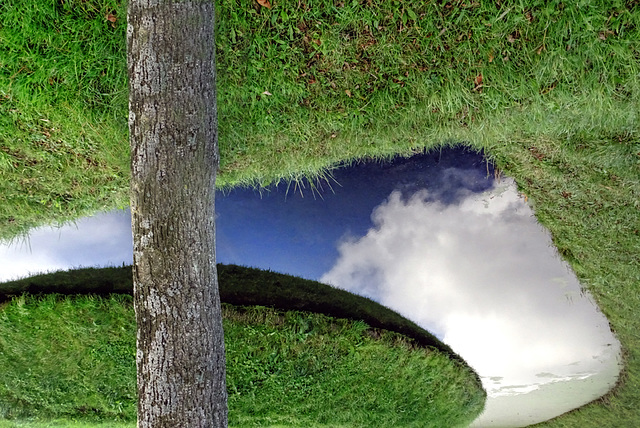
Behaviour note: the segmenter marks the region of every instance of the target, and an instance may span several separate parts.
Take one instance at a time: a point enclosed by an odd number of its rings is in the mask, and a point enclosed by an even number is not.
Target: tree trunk
[[[138,427],[227,427],[227,404],[223,334],[215,257],[214,201],[217,164],[217,118],[215,74],[214,13],[212,0],[171,1],[163,0],[129,0],[127,39],[129,84],[129,122],[132,166],[131,193],[132,230],[134,241],[134,296],[137,326]]]

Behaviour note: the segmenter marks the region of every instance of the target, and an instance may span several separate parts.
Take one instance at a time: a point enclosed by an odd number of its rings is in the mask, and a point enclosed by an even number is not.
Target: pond
[[[217,196],[217,261],[256,267],[318,280],[376,300],[432,332],[459,354],[478,372],[488,393],[486,411],[472,424],[477,427],[524,426],[552,418],[604,395],[615,383],[620,369],[620,344],[612,334],[607,321],[566,264],[558,256],[547,231],[538,224],[530,207],[509,178],[501,178],[481,154],[458,148],[384,162],[364,162],[336,169],[326,179],[289,185],[285,183],[262,190],[234,189]],[[47,228],[35,229],[28,238],[0,248],[2,280],[36,271],[132,262],[129,212],[120,211],[77,221],[76,225],[54,230]]]

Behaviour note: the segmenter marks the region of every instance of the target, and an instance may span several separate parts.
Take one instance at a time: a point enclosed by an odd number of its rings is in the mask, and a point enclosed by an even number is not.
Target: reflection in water
[[[570,270],[556,255],[548,234],[537,224],[530,208],[520,197],[512,180],[493,180],[493,171],[480,155],[459,149],[382,163],[364,163],[334,171],[335,180],[317,184],[314,190],[280,186],[258,192],[239,188],[217,198],[217,256],[219,262],[242,264],[317,279],[371,298],[395,310],[436,334],[460,355],[481,375],[489,396],[485,413],[475,422],[475,426],[522,426],[551,418],[603,395],[614,384],[618,371],[619,342],[611,335],[607,321],[582,289]],[[31,234],[31,264],[39,270],[84,265],[131,262],[131,240],[128,220],[121,211],[113,216],[82,220],[74,233],[76,241],[62,250],[49,251],[56,257],[41,252],[47,239],[40,230]],[[75,245],[81,253],[95,252],[93,261],[56,261]],[[20,274],[7,268],[20,264],[13,259],[17,250],[2,248],[3,273]],[[88,235],[99,238],[89,251],[83,241]],[[110,247],[112,240],[120,240],[124,255]],[[53,244],[69,234],[66,230],[54,233]]]
[[[27,237],[19,237],[7,245],[0,245],[0,282],[42,273],[81,267],[122,265],[122,263],[131,264],[133,259],[132,251],[131,218],[128,210],[120,210],[81,219],[74,223],[59,228],[43,227],[33,229]]]
[[[362,237],[345,239],[339,246],[340,256],[332,269],[322,276],[321,281],[370,297],[395,310],[436,334],[464,358],[482,377],[489,396],[486,413],[473,425],[478,426],[510,426],[525,425],[548,419],[594,399],[607,392],[617,375],[619,346],[609,329],[607,320],[598,312],[593,301],[580,291],[580,286],[566,264],[559,261],[549,237],[533,218],[533,213],[519,196],[512,180],[504,180],[480,195],[462,189],[465,194],[456,205],[428,201],[428,190],[418,191],[404,201],[398,192],[393,192],[372,214],[373,227]]]

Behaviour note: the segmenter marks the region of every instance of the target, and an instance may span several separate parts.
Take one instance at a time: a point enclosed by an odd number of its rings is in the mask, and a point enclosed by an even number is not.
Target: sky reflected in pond
[[[371,298],[395,310],[437,335],[475,368],[489,394],[486,411],[474,426],[521,426],[545,420],[598,398],[614,385],[618,371],[619,344],[610,332],[607,321],[581,287],[568,266],[558,258],[549,235],[536,221],[531,209],[519,194],[512,179],[495,179],[493,168],[478,154],[457,148],[383,163],[363,163],[335,170],[330,180],[293,186],[282,185],[258,192],[250,189],[235,189],[217,198],[217,256],[219,262],[241,264],[316,279]],[[26,274],[25,269],[46,270],[83,266],[132,263],[129,215],[123,211],[87,219],[52,233],[40,228],[29,235],[30,253],[25,242],[0,248],[3,279]]]

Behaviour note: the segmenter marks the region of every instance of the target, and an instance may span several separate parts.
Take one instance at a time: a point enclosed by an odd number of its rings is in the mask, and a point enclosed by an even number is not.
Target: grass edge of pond
[[[265,290],[264,283],[268,284],[265,303],[269,306],[277,299],[278,288],[285,295],[290,294],[301,279],[295,277],[236,266],[220,266],[221,284],[227,283],[227,289],[231,288],[235,294],[233,307],[241,307],[237,297],[242,294],[242,284],[247,284],[249,299],[245,302],[253,307],[262,307],[257,302],[259,298],[257,290]],[[378,314],[387,330],[371,326],[367,327],[367,335],[373,338],[380,337],[395,324],[398,330],[403,330],[405,334],[400,336],[407,338],[407,347],[415,349],[436,349],[432,345],[424,343],[433,339],[429,333],[409,322],[393,312],[369,300],[356,296],[346,306],[330,308],[335,313],[329,318],[338,319],[344,318],[345,311],[355,308],[360,304],[369,307],[369,310],[360,311],[352,318],[358,322],[364,317],[373,320],[372,314]],[[122,282],[131,283],[130,266],[117,268],[105,268],[97,269],[91,268],[45,274],[19,280],[25,287],[33,287],[34,283],[46,283],[50,292],[52,285],[62,282],[81,283],[92,277],[97,278],[102,276],[99,282],[117,284]],[[314,311],[306,312],[303,300],[312,298],[314,281],[303,281],[302,292],[297,294],[296,298],[288,300],[289,308],[279,308],[278,310],[308,313],[307,317],[314,317],[313,313],[320,314],[317,304]],[[476,373],[458,356],[450,351],[446,345],[436,353],[446,356],[448,360],[468,373],[469,379],[481,393],[485,400],[486,394]],[[318,302],[323,308],[327,308],[325,299],[329,300],[332,293],[331,287],[323,288],[320,293],[316,293]],[[0,284],[0,291],[5,284],[10,284],[15,292],[16,281]],[[348,296],[341,290],[336,290],[341,300]],[[88,288],[89,296],[94,296],[95,288]],[[414,339],[406,335],[412,328]],[[478,414],[483,408],[474,407]],[[106,271],[108,275],[100,275]],[[32,298],[38,298],[36,293]],[[108,299],[108,294],[103,295]],[[40,296],[46,297],[45,293]]]

